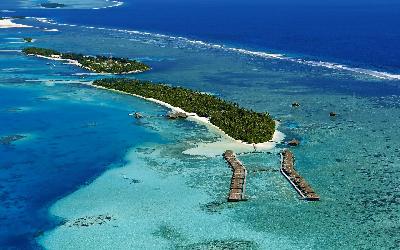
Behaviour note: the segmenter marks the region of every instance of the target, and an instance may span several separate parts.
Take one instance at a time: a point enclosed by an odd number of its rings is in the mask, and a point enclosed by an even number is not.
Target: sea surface
[[[0,16],[29,17],[13,21],[33,27],[20,29],[0,29],[0,249],[339,249],[398,249],[400,245],[400,147],[398,126],[400,117],[400,4],[391,0],[371,1],[264,1],[126,0],[122,2],[97,0],[57,0],[66,4],[65,9],[44,9],[37,6],[43,1],[5,0],[0,3]],[[19,51],[28,45],[95,55],[111,55],[137,59],[151,65],[152,71],[128,77],[157,81],[210,93],[258,111],[268,111],[280,124],[278,129],[286,135],[285,141],[295,138],[300,140],[300,146],[292,149],[296,156],[296,167],[322,198],[319,202],[303,202],[279,172],[279,152],[288,146],[283,142],[271,151],[242,154],[238,157],[248,167],[247,201],[233,204],[226,201],[231,172],[221,156],[185,154],[199,143],[218,141],[220,136],[203,125],[188,121],[169,121],[163,118],[168,109],[130,96],[92,88],[86,84],[94,79],[111,76],[94,75],[72,65],[25,56]],[[138,121],[127,114],[137,111],[146,117]],[[25,43],[23,37],[34,37],[34,43]],[[293,101],[301,103],[299,108],[290,107]],[[330,117],[329,112],[337,112],[337,117]]]

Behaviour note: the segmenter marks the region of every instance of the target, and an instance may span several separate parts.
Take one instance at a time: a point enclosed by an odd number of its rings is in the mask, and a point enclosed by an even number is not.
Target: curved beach
[[[153,98],[149,98],[134,94],[118,90],[106,88],[101,86],[93,85],[92,82],[84,85],[86,85],[97,88],[133,96],[139,98],[149,101],[170,109],[175,112],[181,112],[186,114],[188,118],[187,119],[198,123],[204,125],[213,132],[220,136],[220,139],[214,142],[202,143],[198,143],[192,148],[188,149],[183,152],[185,154],[192,155],[211,156],[215,156],[220,155],[228,149],[235,150],[235,152],[240,153],[260,151],[267,151],[273,149],[277,143],[281,143],[285,137],[283,133],[277,130],[274,131],[273,137],[270,141],[259,143],[255,143],[251,144],[233,138],[227,134],[221,129],[215,125],[210,122],[208,118],[199,116],[195,113],[191,113],[184,110],[182,108],[173,106],[168,103]],[[275,121],[277,128],[279,125],[279,123]]]
[[[169,103],[153,98],[110,88],[100,86],[91,82],[90,86],[97,87],[102,89],[111,90],[121,93],[127,94],[144,99],[168,108],[175,112],[180,112],[185,114],[188,119],[204,125],[211,131],[220,136],[219,140],[213,142],[203,143],[198,143],[192,148],[185,150],[183,153],[191,155],[215,156],[220,155],[228,149],[233,150],[238,153],[262,151],[272,150],[276,144],[281,142],[284,138],[284,134],[276,130],[279,123],[275,121],[275,131],[272,136],[271,140],[263,142],[251,143],[236,139],[229,135],[219,127],[211,122],[209,118],[200,116],[194,112],[186,112],[183,108],[174,106]],[[68,64],[74,65],[90,71],[95,71],[91,68],[83,65],[76,59],[63,58],[63,53],[49,49],[37,48],[32,47],[22,51],[28,56],[32,56],[45,59],[65,62]],[[121,74],[137,73],[144,72],[141,70],[135,70],[135,71],[120,73]],[[79,56],[75,54],[70,54],[76,57]],[[146,65],[147,69],[151,68]],[[100,75],[104,73],[97,73]],[[105,73],[107,74],[114,74],[112,73]]]

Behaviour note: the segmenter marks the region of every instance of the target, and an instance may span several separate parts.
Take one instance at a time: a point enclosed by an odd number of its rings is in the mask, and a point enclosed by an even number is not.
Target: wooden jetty
[[[320,200],[320,197],[314,191],[311,187],[297,172],[294,167],[294,161],[295,161],[293,153],[290,150],[286,149],[281,152],[281,167],[280,171],[288,180],[291,184],[302,197],[304,199],[310,201],[315,201]]]
[[[237,159],[235,153],[231,150],[227,150],[223,155],[225,160],[227,161],[232,170],[232,175],[231,179],[230,190],[228,198],[228,202],[236,202],[240,201],[245,200],[245,190],[247,171],[243,164]]]

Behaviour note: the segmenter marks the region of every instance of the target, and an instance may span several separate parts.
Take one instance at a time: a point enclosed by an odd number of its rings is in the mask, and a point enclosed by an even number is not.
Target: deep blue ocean
[[[301,1],[293,0],[264,0],[234,1],[220,0],[216,1],[182,0],[149,0],[126,0],[122,8],[113,8],[101,10],[78,10],[36,11],[20,12],[24,15],[32,15],[54,17],[58,20],[68,23],[120,28],[161,33],[184,37],[260,51],[274,52],[331,62],[346,63],[356,67],[368,68],[400,73],[400,51],[397,46],[400,42],[400,3],[395,0],[372,0],[368,1],[354,0],[322,1],[310,0]]]
[[[400,121],[400,2],[395,0],[339,0],[333,1],[297,0],[123,0],[124,5],[108,8],[112,1],[94,0],[65,0],[66,9],[38,9],[39,1],[17,0],[1,0],[0,17],[20,16],[48,18],[44,21],[30,18],[14,20],[34,27],[26,29],[0,29],[0,249],[95,249],[104,247],[118,249],[226,249],[233,244],[239,249],[336,249],[341,248],[394,249],[400,245],[399,206],[400,157],[397,125]],[[251,172],[248,187],[249,201],[235,206],[226,205],[224,188],[229,175],[222,159],[182,153],[197,143],[215,140],[218,136],[194,122],[171,123],[159,118],[167,109],[131,97],[91,88],[81,84],[102,76],[93,76],[73,66],[24,56],[18,51],[27,46],[40,46],[82,53],[125,56],[139,59],[153,67],[151,72],[130,76],[188,87],[214,94],[256,110],[269,112],[282,123],[279,129],[289,138],[299,138],[302,144],[295,151],[300,170],[323,198],[320,203],[311,204],[300,201],[286,181],[277,173],[278,153],[285,145],[279,145],[273,152],[242,155],[242,159]],[[98,215],[111,213],[116,222],[86,229],[65,227],[79,217]],[[138,110],[151,117],[143,122],[134,121],[128,114]],[[21,134],[22,139],[8,144],[6,137]],[[301,109],[292,109],[291,101],[301,102]],[[327,116],[331,110],[339,113],[337,119]],[[34,37],[34,43],[26,44],[23,37]],[[232,232],[231,227],[241,227],[241,231]]]

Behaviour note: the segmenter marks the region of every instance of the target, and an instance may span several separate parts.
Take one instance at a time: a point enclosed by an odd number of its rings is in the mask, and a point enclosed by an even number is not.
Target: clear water
[[[394,249],[399,246],[399,155],[398,131],[400,98],[399,81],[381,79],[349,71],[316,67],[284,60],[275,60],[211,47],[182,40],[126,31],[126,27],[116,30],[54,25],[28,19],[19,21],[39,28],[20,30],[5,30],[0,33],[1,50],[15,50],[27,45],[20,38],[28,36],[36,38],[34,45],[92,54],[102,53],[141,59],[152,66],[152,71],[135,77],[170,83],[213,93],[259,111],[267,111],[282,122],[280,128],[288,137],[301,139],[301,146],[294,149],[298,170],[322,197],[318,203],[303,202],[280,174],[278,152],[286,145],[279,145],[273,152],[241,155],[241,159],[249,169],[247,193],[250,200],[236,204],[225,203],[231,173],[221,157],[186,156],[182,152],[199,142],[214,140],[217,136],[203,126],[187,121],[170,122],[159,117],[166,109],[131,97],[88,88],[78,84],[96,77],[81,74],[82,70],[58,63],[48,65],[46,60],[25,57],[17,52],[0,52],[1,135],[21,134],[27,137],[10,145],[1,145],[1,202],[6,205],[0,213],[2,219],[0,241],[3,247],[63,249],[111,248],[122,249],[210,249],[276,249],[335,249],[339,248]],[[142,123],[136,123],[127,114],[136,109],[148,116]],[[74,226],[78,219],[87,217],[96,224],[89,226]],[[100,223],[95,218],[105,214],[111,218]],[[294,100],[302,105],[296,110],[290,106]],[[45,32],[44,28],[57,28],[60,32]],[[330,111],[338,112],[338,117],[329,118]]]
[[[50,220],[47,209],[54,201],[88,183],[109,167],[116,167],[124,164],[123,156],[129,148],[145,141],[161,141],[158,136],[141,124],[136,124],[127,114],[132,109],[148,110],[156,113],[156,108],[134,99],[93,90],[74,84],[51,84],[44,79],[33,82],[27,82],[31,73],[38,77],[41,71],[46,72],[46,64],[18,56],[1,53],[0,64],[4,72],[8,70],[13,74],[2,73],[1,86],[0,137],[12,135],[22,135],[27,137],[9,145],[0,145],[1,165],[1,209],[0,246],[14,246],[20,249],[29,247],[32,243],[33,237],[56,225],[60,220],[56,218]],[[5,67],[20,67],[19,70]],[[29,64],[29,70],[23,67]],[[11,58],[13,65],[9,64]],[[19,78],[15,78],[16,73]]]

